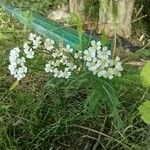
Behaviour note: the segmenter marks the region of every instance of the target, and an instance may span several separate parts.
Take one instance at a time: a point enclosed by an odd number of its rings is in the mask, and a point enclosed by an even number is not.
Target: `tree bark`
[[[74,13],[81,16],[83,19],[84,17],[84,4],[85,0],[69,0],[69,7],[70,13]]]
[[[60,6],[56,6],[58,7],[54,10],[50,10],[48,13],[48,18],[52,19],[56,21],[64,22],[65,20],[68,16],[68,5],[66,4],[64,4]]]
[[[132,16],[134,5],[135,0],[119,0],[115,2],[117,6],[116,8],[118,9],[117,12],[117,16],[114,22],[114,19],[113,21],[112,13],[109,9],[102,7],[101,3],[100,5],[101,5],[99,9],[99,23],[98,21],[99,32],[102,32],[104,30],[109,36],[113,36],[114,33],[116,33],[121,36],[127,38],[131,37],[132,20]],[[107,7],[109,8],[111,4],[110,5],[110,1],[109,4]]]

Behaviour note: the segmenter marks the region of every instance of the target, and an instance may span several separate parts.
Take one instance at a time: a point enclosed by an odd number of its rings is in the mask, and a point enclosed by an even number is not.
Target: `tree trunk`
[[[105,0],[100,0],[101,4],[99,11],[99,21],[98,25],[99,29],[98,28],[99,32],[102,32],[104,30],[109,36],[113,36],[114,33],[116,33],[121,36],[127,38],[129,38],[131,35],[131,31],[132,25],[131,27],[132,20],[132,16],[134,5],[135,0],[119,0],[115,2],[116,4],[117,14],[116,19],[114,19],[112,14],[111,9],[107,9],[109,8],[113,5],[110,4],[112,4],[110,0],[107,6],[106,7],[102,7],[105,5],[102,5],[102,1],[104,2]]]
[[[83,19],[84,17],[84,1],[86,0],[69,0],[69,7],[70,13],[74,13],[81,16]]]
[[[63,4],[60,6],[58,6],[54,9],[56,10],[50,10],[48,13],[48,18],[55,20],[55,21],[64,22],[65,20],[68,16],[68,5],[67,4]]]

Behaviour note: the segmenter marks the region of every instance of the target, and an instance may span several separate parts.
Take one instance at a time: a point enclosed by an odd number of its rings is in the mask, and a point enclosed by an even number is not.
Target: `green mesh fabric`
[[[3,0],[0,0],[0,6],[2,6],[5,11],[17,19],[26,26],[30,28],[36,33],[45,37],[55,40],[57,43],[62,42],[65,44],[67,44],[71,45],[72,48],[77,49],[83,49],[88,47],[90,43],[91,40],[95,40],[98,41],[99,39],[92,37],[89,35],[85,33],[82,33],[82,38],[80,34],[80,38],[79,35],[76,30],[73,29],[68,27],[64,27],[64,26],[52,20],[48,19],[47,18],[36,13],[32,13],[28,11],[23,11],[19,8],[17,8],[11,5],[6,4]]]

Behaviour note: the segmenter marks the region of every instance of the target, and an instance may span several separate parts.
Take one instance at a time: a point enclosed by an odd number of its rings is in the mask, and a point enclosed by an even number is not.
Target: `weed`
[[[66,149],[76,150],[77,149],[95,149],[118,149],[148,149],[150,145],[149,144],[150,139],[149,138],[150,128],[143,123],[139,118],[137,114],[137,107],[141,101],[145,89],[143,89],[140,83],[138,68],[126,65],[122,78],[115,78],[114,80],[107,82],[101,79],[91,76],[89,73],[81,74],[78,77],[74,76],[70,79],[66,81],[48,76],[42,73],[42,71],[37,68],[35,71],[35,64],[33,64],[34,69],[31,69],[28,77],[22,81],[20,85],[13,91],[9,91],[9,87],[13,81],[7,69],[8,63],[8,50],[18,45],[21,45],[29,31],[23,26],[17,22],[6,16],[2,10],[0,10],[0,17],[4,21],[0,23],[0,43],[1,41],[0,50],[0,99],[0,149],[5,150],[16,150],[20,149],[31,150]],[[120,131],[116,125],[123,127]],[[150,96],[148,92],[145,97],[145,98]],[[112,116],[115,118],[113,122]],[[39,61],[38,64],[43,63]],[[118,114],[122,114],[119,117]]]

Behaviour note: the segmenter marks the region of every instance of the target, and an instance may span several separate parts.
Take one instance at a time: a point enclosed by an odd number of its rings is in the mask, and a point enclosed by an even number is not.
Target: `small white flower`
[[[71,76],[71,72],[65,72],[65,78],[67,79]]]
[[[98,50],[102,49],[101,48],[101,42],[99,41],[97,42],[93,40],[92,42],[91,40],[91,45],[93,49]]]
[[[45,65],[45,70],[47,73],[52,72],[53,67],[52,66],[50,61],[49,63]]]
[[[30,33],[29,38],[29,39],[32,43],[33,46],[32,47],[33,49],[37,49],[42,42],[41,41],[41,37],[36,35],[37,34]]]
[[[61,53],[57,50],[55,51],[51,54],[54,59],[58,57],[60,56],[57,56]]]
[[[16,61],[17,65],[18,64],[24,65],[24,64],[26,61],[24,57],[20,57],[22,58],[17,58]]]
[[[122,75],[120,73],[123,69],[121,65],[120,58],[118,57],[115,58],[115,60],[112,60],[111,57],[111,52],[106,46],[102,47],[100,41],[96,42],[97,41],[91,41],[91,47],[89,47],[87,51],[86,49],[83,53],[83,58],[88,69],[90,72],[91,70],[94,75],[96,75],[97,73],[98,77],[102,77],[112,79],[114,75],[118,76]]]
[[[112,68],[108,68],[107,73],[109,79],[112,79],[114,74],[114,70]]]
[[[110,56],[111,55],[111,51],[109,49],[106,53],[107,56]]]
[[[59,70],[56,68],[55,67],[53,71],[54,73],[54,77],[56,77],[61,78],[59,77],[60,73]]]
[[[85,60],[83,61],[92,61],[92,59],[91,55],[88,50],[86,50],[82,53],[84,53],[83,59]]]
[[[109,64],[111,67],[114,66],[114,60],[112,59],[110,59]]]
[[[92,47],[93,46],[97,45],[96,44],[96,43],[93,39],[91,42]]]
[[[27,66],[26,68],[25,63],[26,61],[24,57],[20,57],[20,49],[18,48],[14,48],[14,49],[10,51],[10,55],[9,58],[10,66],[9,64],[8,68],[10,71],[11,75],[13,75],[15,79],[16,78],[18,80],[20,80],[25,77],[25,75],[27,72]]]
[[[51,52],[54,48],[54,42],[55,44],[54,40],[52,40],[48,38],[44,41],[44,43],[45,49]]]
[[[107,51],[107,47],[105,45],[103,48],[102,46],[102,51],[105,52]]]
[[[78,52],[74,54],[74,57],[75,59],[80,58],[78,59],[83,59],[82,54],[83,56],[83,52],[81,50],[79,51]]]
[[[25,54],[30,48],[28,44],[26,43],[24,43],[23,47],[24,49]]]
[[[107,72],[106,70],[102,70],[102,75],[105,79],[106,78],[108,77]]]
[[[10,51],[9,61],[12,62],[17,61],[15,60],[19,57],[20,49],[19,48],[15,48]]]
[[[8,67],[8,68],[10,71],[11,75],[17,74],[16,73],[17,70],[16,69],[17,65],[13,66],[15,65],[10,64]]]
[[[32,59],[34,57],[34,53],[33,49],[29,47],[30,46],[25,43],[24,46],[24,53],[25,53],[27,58]]]
[[[69,44],[67,44],[65,49],[64,50],[64,51],[72,53],[73,51],[73,50]]]
[[[119,59],[118,55],[115,59],[115,63],[116,62],[120,61],[120,57]]]
[[[29,39],[30,41],[34,41],[36,37],[36,34],[30,33],[29,35]]]
[[[70,45],[68,43],[66,46],[67,49],[70,49]]]
[[[96,57],[96,50],[90,47],[88,50],[91,57],[94,58]]]
[[[40,38],[41,37],[36,37],[38,38],[34,41],[33,42],[33,47],[31,48],[36,49],[37,49],[41,43]]]
[[[118,57],[116,57],[114,61],[114,63],[115,69],[119,71],[119,72],[122,71],[123,71],[122,63],[120,62],[120,58]]]
[[[101,46],[102,45],[100,41],[98,41],[97,44],[99,46]]]
[[[31,48],[26,54],[26,57],[30,59],[32,59],[34,56],[34,52]]]
[[[99,76],[97,77],[102,77],[107,78],[107,71],[105,70],[100,70],[97,75]]]
[[[56,49],[51,53],[52,59],[52,60],[48,62],[49,63],[45,65],[45,71],[48,72],[52,73],[55,76],[53,77],[62,78],[69,78],[73,70],[77,69],[77,67],[73,62],[72,63],[70,59],[69,59],[67,54],[73,51],[73,49],[71,49],[70,45],[65,46],[67,47],[60,47],[60,49]]]

